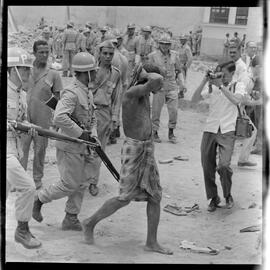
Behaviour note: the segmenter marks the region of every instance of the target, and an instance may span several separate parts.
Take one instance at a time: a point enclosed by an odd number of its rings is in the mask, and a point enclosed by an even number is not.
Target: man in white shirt
[[[247,67],[246,63],[242,60],[241,56],[241,52],[240,50],[235,43],[233,43],[233,42],[229,44],[229,55],[231,59],[231,60],[235,62],[236,69],[233,76],[232,81],[240,81],[244,83],[247,92],[250,92],[253,87],[253,83],[251,77],[249,76]]]
[[[192,102],[197,102],[203,98],[210,97],[209,109],[209,113],[203,135],[201,145],[201,160],[203,169],[207,200],[211,199],[208,209],[211,212],[216,210],[216,208],[220,202],[220,198],[218,195],[217,186],[215,182],[215,175],[216,171],[219,173],[224,197],[226,201],[227,208],[233,207],[234,203],[231,193],[232,177],[233,172],[230,166],[231,159],[233,152],[235,140],[235,127],[238,114],[237,105],[242,99],[245,93],[245,87],[243,82],[237,82],[235,85],[232,80],[236,67],[235,63],[232,60],[216,67],[221,71],[222,76],[221,78],[213,79],[206,75],[192,96]],[[212,85],[212,91],[203,91],[208,80]],[[217,146],[219,150],[219,161],[216,165],[216,156]]]

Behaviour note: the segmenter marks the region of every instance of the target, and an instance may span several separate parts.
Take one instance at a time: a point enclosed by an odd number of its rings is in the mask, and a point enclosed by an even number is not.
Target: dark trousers
[[[203,169],[204,177],[206,192],[207,199],[210,199],[218,195],[217,188],[215,181],[216,170],[220,176],[221,186],[222,184],[223,194],[224,198],[231,194],[232,178],[233,171],[230,167],[231,159],[233,152],[234,147],[235,139],[234,131],[229,132],[221,134],[219,130],[217,134],[204,131],[201,144],[201,161]],[[219,161],[217,166],[216,160],[217,156],[217,146],[218,148]]]

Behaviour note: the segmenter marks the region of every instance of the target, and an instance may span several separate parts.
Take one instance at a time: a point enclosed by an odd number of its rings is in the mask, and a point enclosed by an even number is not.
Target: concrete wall
[[[102,26],[107,23],[115,25],[119,28],[125,29],[127,24],[130,22],[134,22],[139,27],[147,25],[155,25],[163,27],[169,27],[172,32],[177,35],[181,33],[186,33],[201,24],[204,8],[200,7],[133,7],[129,6],[124,7],[106,6],[102,7],[90,6],[70,6],[71,19],[77,24],[83,24],[87,21],[90,21],[99,25]],[[18,25],[22,25],[26,26],[37,25],[41,17],[44,16],[47,21],[57,24],[64,24],[66,21],[66,6],[10,6],[15,19]]]
[[[225,34],[228,33],[230,34],[230,38],[232,37],[234,32],[238,32],[238,36],[242,39],[243,34],[246,34],[246,41],[252,40],[258,42],[262,41],[263,33],[263,12],[262,7],[249,7],[248,22],[246,26],[239,25],[235,25],[235,20],[236,8],[232,7],[230,10],[229,20],[229,24],[217,24],[209,23],[210,8],[206,6],[204,13],[202,28],[203,28],[203,35],[201,47],[201,53],[206,55],[217,56],[222,55],[223,49],[223,42],[225,38]]]

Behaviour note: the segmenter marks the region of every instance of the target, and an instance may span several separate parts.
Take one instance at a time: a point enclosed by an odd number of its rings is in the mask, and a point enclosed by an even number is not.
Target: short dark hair
[[[234,61],[228,61],[223,63],[222,63],[217,66],[216,69],[217,70],[227,69],[230,73],[235,71],[236,70],[236,66]]]
[[[153,73],[151,72],[161,74],[160,68],[157,66],[149,63],[145,63],[143,66],[143,69],[148,73]]]
[[[44,40],[38,40],[34,42],[33,47],[33,52],[37,52],[37,47],[41,45],[48,45],[48,42]]]
[[[229,36],[229,33],[226,33],[226,36]]]

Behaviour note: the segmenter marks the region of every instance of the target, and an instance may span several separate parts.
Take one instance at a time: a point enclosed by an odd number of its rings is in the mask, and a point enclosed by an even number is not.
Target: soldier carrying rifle
[[[82,230],[81,224],[77,217],[80,211],[86,186],[84,184],[90,177],[92,172],[90,168],[91,154],[87,145],[60,141],[56,141],[56,152],[57,162],[60,174],[60,179],[55,183],[39,191],[37,199],[34,204],[33,213],[33,218],[39,222],[43,220],[41,213],[41,208],[43,204],[67,196],[68,198],[65,211],[66,215],[62,223],[62,230]],[[95,109],[92,92],[90,87],[96,76],[96,65],[94,57],[90,54],[86,52],[76,53],[73,59],[72,67],[75,72],[76,78],[73,83],[65,88],[61,93],[60,99],[56,106],[54,117],[54,123],[59,129],[59,133],[89,141],[98,142],[96,124]]]

